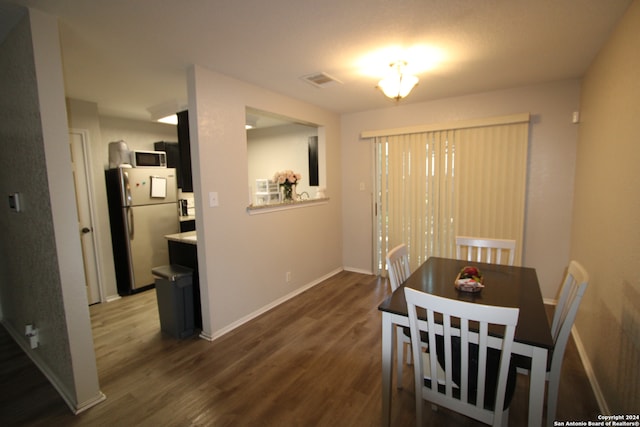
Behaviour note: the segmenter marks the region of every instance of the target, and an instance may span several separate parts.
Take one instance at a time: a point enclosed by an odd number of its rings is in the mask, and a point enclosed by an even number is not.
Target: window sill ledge
[[[263,214],[268,213],[285,210],[301,208],[314,206],[318,205],[327,204],[330,198],[322,198],[320,199],[313,199],[298,201],[278,203],[277,204],[251,205],[246,208],[248,214],[251,215]]]

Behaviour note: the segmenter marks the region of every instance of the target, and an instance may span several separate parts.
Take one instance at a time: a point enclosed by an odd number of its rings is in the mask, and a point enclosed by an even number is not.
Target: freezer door
[[[175,168],[120,168],[122,203],[123,206],[134,206],[165,203],[172,203],[177,201],[177,181]]]
[[[179,232],[179,221],[177,213],[177,203],[138,206],[123,208],[129,232],[129,243],[128,247],[132,290],[140,288],[154,283],[154,278],[151,272],[152,268],[169,264],[168,243],[163,236]]]

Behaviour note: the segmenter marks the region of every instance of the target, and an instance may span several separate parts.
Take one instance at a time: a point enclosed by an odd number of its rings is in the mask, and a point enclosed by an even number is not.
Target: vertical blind
[[[426,131],[375,136],[377,179],[377,215],[376,219],[377,267],[384,273],[384,259],[387,252],[401,242],[407,245],[412,272],[430,256],[455,257],[455,235],[462,235],[517,240],[516,264],[521,264],[525,203],[528,130],[528,114],[509,118],[503,122],[495,120]]]

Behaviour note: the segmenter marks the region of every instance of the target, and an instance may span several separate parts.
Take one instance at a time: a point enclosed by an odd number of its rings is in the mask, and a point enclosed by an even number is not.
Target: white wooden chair
[[[388,276],[392,292],[396,290],[410,275],[410,271],[407,252],[407,248],[405,244],[400,244],[388,252],[386,258],[386,263],[388,272]],[[406,363],[411,364],[411,345],[410,335],[407,329],[397,325],[396,330],[397,367],[397,387],[402,388],[403,357],[405,346],[407,347]]]
[[[516,241],[509,239],[495,239],[461,236],[456,236],[456,258],[463,260],[489,263],[502,264],[502,258],[503,252],[507,252],[507,260],[506,265],[513,266],[515,258]]]
[[[423,427],[423,399],[429,401],[434,405],[445,407],[487,424],[495,426],[506,425],[508,420],[508,406],[515,387],[515,365],[511,363],[511,351],[519,313],[519,308],[489,306],[444,298],[409,288],[405,288],[413,350],[414,355],[421,352],[420,332],[428,334],[429,358],[414,357],[414,368],[416,404],[416,426]],[[488,332],[489,324],[504,326],[503,338],[492,337]],[[438,381],[425,380],[425,362],[430,364],[428,372],[438,372]],[[426,320],[418,319],[417,308],[426,310]],[[469,327],[472,321],[478,322],[476,332]],[[436,313],[442,314],[442,323],[436,323]]]
[[[388,251],[386,258],[386,262],[392,291],[394,291],[410,276],[410,271],[408,259],[407,248],[405,244],[401,244]]]
[[[547,394],[547,420],[554,420],[556,415],[559,383],[564,354],[570,333],[582,298],[588,285],[589,277],[585,269],[576,261],[572,260],[569,265],[561,288],[558,302],[555,309],[551,328],[551,332],[554,343],[547,368],[546,379],[548,383]],[[530,367],[525,365],[525,369],[518,367],[518,372],[527,374]]]

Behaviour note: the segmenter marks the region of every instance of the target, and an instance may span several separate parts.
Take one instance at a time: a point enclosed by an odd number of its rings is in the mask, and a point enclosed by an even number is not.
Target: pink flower
[[[283,171],[279,171],[274,174],[273,181],[281,185],[292,185],[296,183],[302,179],[302,175],[298,173],[295,173],[291,170],[287,170]]]

